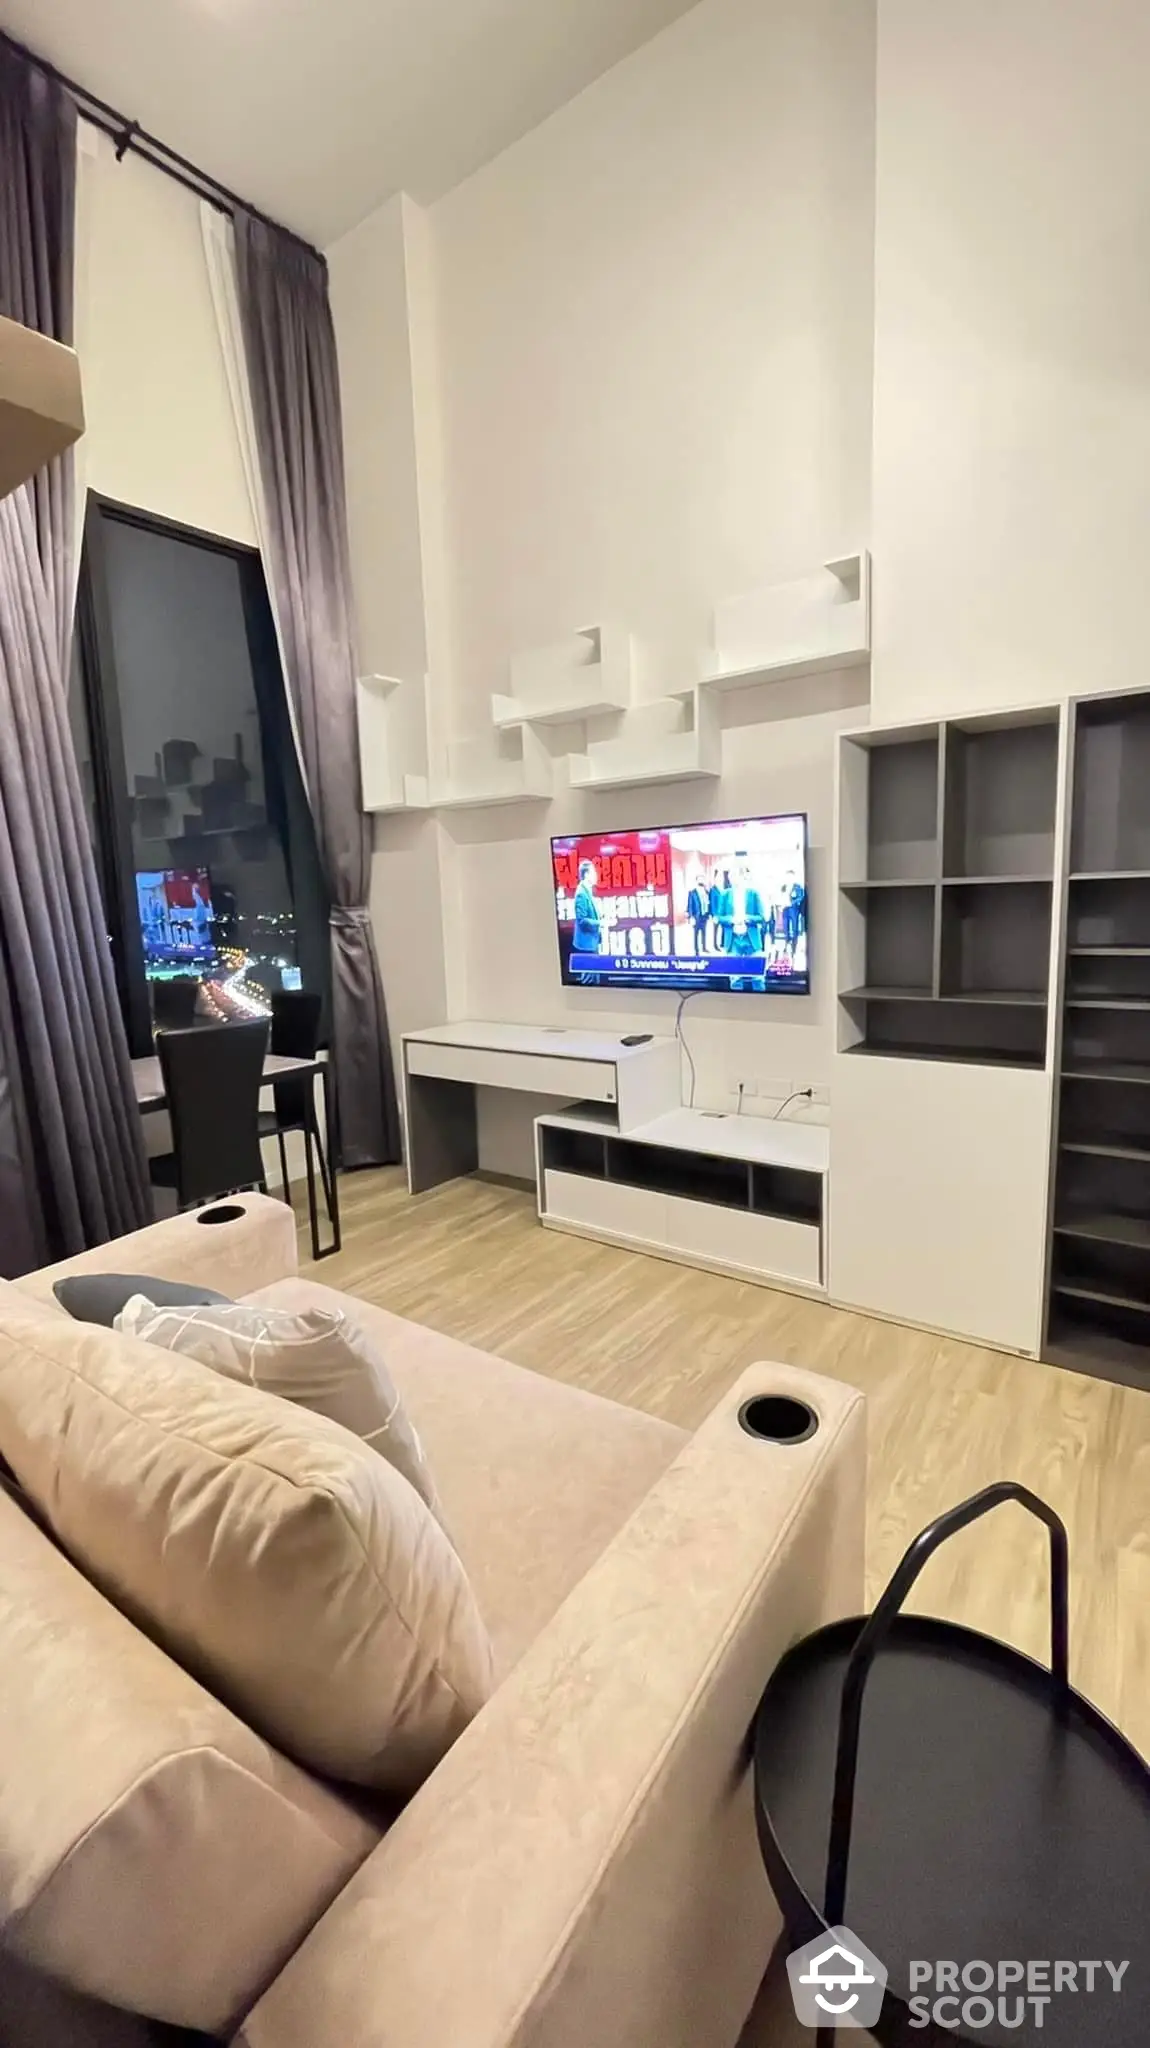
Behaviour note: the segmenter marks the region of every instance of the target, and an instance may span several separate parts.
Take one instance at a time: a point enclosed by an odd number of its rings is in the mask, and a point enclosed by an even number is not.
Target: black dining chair
[[[174,1188],[181,1211],[247,1186],[267,1191],[260,1145],[259,1100],[269,1029],[266,1020],[160,1031],[155,1041],[173,1136],[173,1152],[149,1160],[153,1184]]]
[[[274,1108],[260,1112],[259,1125],[261,1137],[277,1137],[284,1201],[291,1202],[285,1135],[296,1130],[304,1135],[310,1217],[314,1256],[319,1256],[311,1146],[315,1146],[328,1213],[334,1235],[333,1250],[339,1250],[340,1232],[334,1177],[334,1142],[330,1126],[326,1155],[315,1108],[315,1075],[308,1074],[275,1082],[273,1089]],[[275,991],[271,998],[272,1012],[270,1050],[273,1055],[315,1061],[318,1050],[323,998],[308,990]],[[325,1092],[325,1099],[330,1105],[330,1093]]]
[[[194,978],[181,977],[172,979],[158,979],[151,984],[153,1029],[157,1031],[191,1028],[195,1020],[199,983]]]

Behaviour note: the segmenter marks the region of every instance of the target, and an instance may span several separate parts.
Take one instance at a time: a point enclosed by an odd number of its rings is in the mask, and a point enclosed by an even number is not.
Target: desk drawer
[[[586,1100],[615,1102],[617,1090],[617,1071],[614,1063],[441,1044],[428,1041],[407,1040],[405,1049],[409,1074],[463,1081],[477,1085],[559,1097],[568,1101]]]

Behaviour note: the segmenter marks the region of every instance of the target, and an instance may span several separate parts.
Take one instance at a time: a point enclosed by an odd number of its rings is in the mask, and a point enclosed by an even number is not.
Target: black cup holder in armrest
[[[243,1206],[235,1202],[215,1205],[197,1212],[196,1219],[197,1223],[215,1225],[242,1219],[247,1213]]]
[[[749,1435],[760,1440],[786,1445],[796,1445],[811,1439],[819,1428],[819,1417],[809,1405],[794,1398],[778,1395],[755,1396],[743,1404],[738,1413],[739,1426]]]

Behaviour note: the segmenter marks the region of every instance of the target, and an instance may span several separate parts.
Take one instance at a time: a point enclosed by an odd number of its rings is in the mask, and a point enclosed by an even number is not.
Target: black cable
[[[813,1101],[813,1088],[808,1088],[792,1092],[779,1106],[772,1116],[771,1120],[778,1120],[784,1110],[792,1101],[802,1099]]]
[[[694,1108],[696,1086],[696,1071],[694,1059],[682,1029],[682,1016],[685,1005],[696,996],[707,992],[702,989],[691,989],[682,994],[679,1001],[675,1023],[675,1035],[687,1060],[691,1078],[688,1107]]]

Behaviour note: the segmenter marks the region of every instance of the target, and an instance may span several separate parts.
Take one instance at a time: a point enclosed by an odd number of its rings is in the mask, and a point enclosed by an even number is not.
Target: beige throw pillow
[[[434,1516],[386,1460],[337,1425],[208,1371],[198,1363],[97,1326],[13,1311],[7,1300],[0,1326],[0,1450],[74,1562],[113,1602],[194,1676],[284,1751],[323,1774],[396,1793],[410,1792],[431,1771],[489,1694],[490,1646],[460,1560]]]
[[[363,1329],[343,1312],[323,1309],[281,1310],[236,1303],[155,1306],[143,1293],[131,1297],[114,1320],[117,1331],[193,1358],[221,1374],[292,1402],[342,1425],[388,1460],[443,1523],[442,1505],[419,1438],[409,1420],[378,1349]]]

